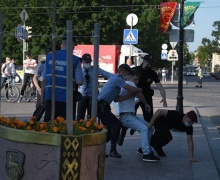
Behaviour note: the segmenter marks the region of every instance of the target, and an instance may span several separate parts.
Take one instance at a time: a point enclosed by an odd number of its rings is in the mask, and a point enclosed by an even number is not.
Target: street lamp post
[[[179,53],[178,72],[178,88],[177,103],[176,110],[183,112],[183,95],[182,91],[183,87],[183,46],[184,36],[183,19],[184,2],[184,0],[181,0],[180,7],[180,19],[179,24],[180,22],[179,29]]]

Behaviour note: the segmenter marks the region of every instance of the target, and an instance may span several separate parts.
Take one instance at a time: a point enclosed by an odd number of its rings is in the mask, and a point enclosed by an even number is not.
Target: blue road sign
[[[138,30],[136,29],[124,29],[124,33],[123,40],[124,44],[138,44]]]
[[[17,34],[16,32],[17,38],[18,39],[23,39],[24,37],[24,27],[22,26],[18,26],[17,29]]]

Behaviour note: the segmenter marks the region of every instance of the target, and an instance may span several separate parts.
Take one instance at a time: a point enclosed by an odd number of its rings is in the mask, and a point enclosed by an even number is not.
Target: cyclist
[[[19,101],[18,99],[18,103],[20,103],[24,94],[25,89],[27,85],[29,79],[31,78],[31,81],[33,77],[36,69],[37,67],[37,63],[35,59],[32,59],[30,53],[27,53],[26,58],[28,59],[24,60],[23,64],[24,72],[23,84],[21,90],[21,95]]]
[[[5,85],[5,89],[7,89],[7,86],[9,85],[5,84],[8,77],[11,76],[12,76],[12,74],[15,70],[14,68],[14,71],[12,66],[10,66],[11,61],[12,60],[8,57],[7,56],[4,64],[2,64],[1,71],[1,90]]]

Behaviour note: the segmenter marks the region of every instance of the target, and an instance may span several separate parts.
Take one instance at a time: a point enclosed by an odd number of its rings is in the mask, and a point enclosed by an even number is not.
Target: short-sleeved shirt
[[[93,65],[92,67],[88,69],[89,81],[87,81],[85,76],[86,74],[86,72],[84,68],[82,68],[83,77],[84,77],[83,83],[79,88],[79,92],[84,96],[92,96],[93,80]],[[108,72],[100,68],[98,68],[98,74],[103,76],[104,77],[108,79],[112,76],[114,76],[114,74]]]
[[[141,88],[142,89],[142,93],[145,94],[149,94],[149,95],[151,94],[153,90],[150,88],[152,87],[150,87],[153,82],[158,83],[160,82],[160,80],[157,73],[152,69],[151,68],[145,69],[142,68],[142,63],[141,65],[133,68],[134,69],[138,71],[141,75],[139,78],[139,84],[138,82],[137,87]]]
[[[25,69],[24,70],[25,73],[34,74],[35,72],[35,68],[31,67],[29,67]],[[23,65],[27,64],[28,63],[33,65],[38,63],[36,61],[35,59],[31,59],[30,62],[27,58],[25,61],[24,59]]]
[[[123,101],[118,102],[119,106],[119,113],[126,112],[135,112],[135,97],[131,98],[130,98]],[[120,96],[125,96],[133,94],[127,90],[123,88],[122,87],[120,94]],[[135,82],[130,81],[126,81],[127,84],[131,86],[135,87],[137,86],[133,83]]]
[[[98,100],[104,100],[110,104],[111,104],[112,101],[118,97],[122,87],[124,87],[126,84],[125,79],[124,81],[123,77],[118,74],[117,74],[113,76],[109,78],[109,79],[105,84],[101,90],[98,96]]]
[[[158,121],[163,121],[164,125],[165,123],[166,125],[169,129],[176,129],[181,131],[185,131],[187,135],[192,135],[193,133],[193,126],[187,127],[184,125],[182,121],[185,114],[175,110],[168,110],[168,112],[167,116],[159,119],[156,121],[160,120]],[[156,126],[155,127],[156,129]]]

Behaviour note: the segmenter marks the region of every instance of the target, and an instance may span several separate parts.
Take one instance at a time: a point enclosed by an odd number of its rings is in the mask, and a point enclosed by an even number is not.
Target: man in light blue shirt
[[[109,156],[115,158],[121,158],[121,155],[117,152],[116,147],[116,143],[118,139],[120,132],[121,127],[121,123],[115,115],[111,112],[111,108],[110,105],[114,99],[115,100],[118,97],[122,87],[133,93],[138,93],[143,91],[139,88],[128,85],[125,81],[124,78],[126,78],[128,74],[132,74],[133,73],[129,65],[125,64],[121,64],[118,69],[118,73],[112,77],[110,77],[101,90],[101,91],[98,96],[98,105],[97,114],[98,118],[100,118],[103,125],[107,126],[108,131],[107,134],[107,143],[110,139],[111,141],[111,147]]]
[[[82,57],[82,62],[83,66],[82,68],[83,78],[84,76],[83,84],[79,87],[79,91],[82,95],[82,101],[81,99],[78,103],[77,114],[77,120],[84,119],[86,110],[87,110],[87,118],[91,118],[91,106],[92,96],[93,80],[93,66],[91,65],[92,59],[90,54],[84,54]],[[98,70],[98,74],[108,79],[112,76],[114,76],[115,75],[104,70],[100,68]]]

